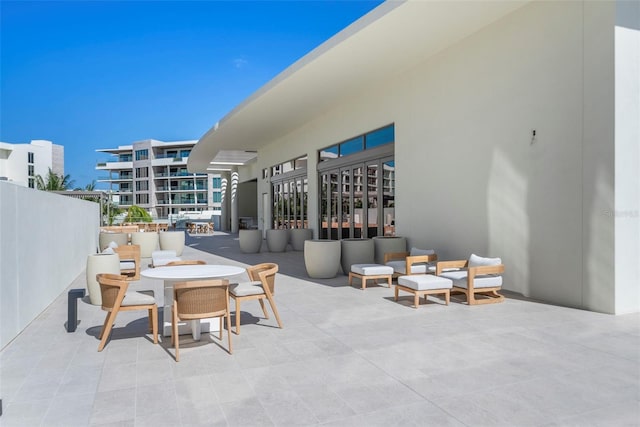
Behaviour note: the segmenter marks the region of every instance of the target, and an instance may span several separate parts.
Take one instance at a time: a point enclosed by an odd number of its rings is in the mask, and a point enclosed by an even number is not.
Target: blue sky
[[[110,148],[149,138],[168,141],[198,139],[215,123],[246,98],[302,56],[377,6],[382,1],[88,1],[0,1],[0,142],[27,143],[33,139],[47,139],[65,147],[65,173],[70,174],[76,186],[83,186],[107,174],[95,170],[96,163],[109,157],[95,151],[99,148]]]

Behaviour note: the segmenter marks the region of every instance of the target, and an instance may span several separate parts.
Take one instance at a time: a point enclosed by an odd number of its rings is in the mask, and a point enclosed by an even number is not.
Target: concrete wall
[[[614,48],[615,2],[535,2],[522,8],[414,67],[371,87],[369,91],[335,106],[322,116],[259,151],[258,168],[267,167],[298,155],[309,154],[310,215],[315,215],[317,208],[316,150],[390,123],[395,123],[397,179],[396,210],[397,234],[407,236],[412,246],[436,249],[442,259],[467,258],[472,252],[487,256],[501,256],[506,264],[505,288],[545,301],[609,313],[617,312],[616,293],[615,221],[613,217],[615,189],[615,140]],[[269,193],[269,181],[258,179],[258,194]],[[636,300],[622,311],[640,311],[640,305]],[[638,245],[637,234],[624,246]],[[630,163],[627,173],[639,180]]]
[[[99,226],[99,204],[27,188],[0,181],[0,348],[4,347],[46,308],[85,268],[87,255],[96,251]]]

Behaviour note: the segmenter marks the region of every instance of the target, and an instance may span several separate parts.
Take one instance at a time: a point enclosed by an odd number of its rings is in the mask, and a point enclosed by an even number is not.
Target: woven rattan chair
[[[106,318],[99,336],[100,342],[98,348],[98,352],[102,351],[110,334],[117,315],[119,311],[142,310],[148,310],[149,318],[149,326],[153,334],[154,345],[158,343],[158,324],[157,305],[154,297],[138,292],[128,291],[128,280],[126,276],[110,274],[97,274],[96,279],[100,285],[102,300],[102,309],[108,312]]]
[[[266,319],[270,319],[263,300],[267,298],[276,318],[279,327],[282,328],[282,324],[273,298],[275,291],[275,277],[278,270],[278,265],[274,263],[263,263],[247,268],[247,272],[251,281],[246,283],[232,284],[230,287],[230,295],[235,301],[235,312],[236,334],[240,334],[240,319],[241,315],[240,306],[242,301],[256,299],[258,300],[260,304]]]
[[[179,362],[179,343],[178,324],[179,320],[192,320],[219,317],[220,321],[220,330],[219,339],[222,340],[223,322],[223,317],[226,318],[228,341],[228,352],[232,354],[231,327],[229,305],[229,285],[228,280],[204,280],[184,282],[178,282],[174,284],[174,299],[172,311],[172,343],[175,348],[175,361]]]
[[[127,280],[131,281],[140,280],[140,265],[141,261],[140,252],[140,245],[121,245],[113,248],[113,251],[119,255],[121,268],[121,274],[127,277]]]
[[[172,261],[164,265],[167,266],[171,266],[190,265],[205,265],[206,263],[205,261],[199,260],[175,260],[177,261]]]

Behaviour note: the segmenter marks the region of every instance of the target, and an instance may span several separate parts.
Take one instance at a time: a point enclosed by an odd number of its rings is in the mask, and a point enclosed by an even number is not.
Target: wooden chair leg
[[[361,276],[361,290],[367,289],[366,288],[366,276],[362,275],[364,276]]]
[[[100,340],[103,337],[106,329],[106,327],[110,318],[111,312],[107,312],[106,316],[105,317],[105,321],[103,322],[103,326],[98,337]]]
[[[445,295],[445,301],[447,306],[449,305],[450,301],[450,291],[448,290],[446,290]]]
[[[263,311],[265,318],[265,319],[269,319],[269,316],[262,298],[257,300],[259,301],[259,302]]]
[[[348,279],[348,283],[350,287],[352,285],[353,273],[351,272],[349,272]]]
[[[103,330],[101,334],[101,340],[98,348],[98,352],[102,351],[106,344],[107,339],[109,338],[112,328],[114,322],[117,315],[117,311],[111,311],[108,315],[104,325]]]
[[[176,362],[179,362],[179,343],[178,326],[177,309],[174,301],[174,306],[172,310],[172,342],[174,346],[175,350],[175,354]]]
[[[236,298],[236,309],[235,316],[236,326],[236,330],[235,332],[238,336],[240,333],[240,319],[241,315],[240,306],[240,299]]]
[[[418,308],[419,304],[419,296],[417,292],[414,292],[414,305],[416,309]]]
[[[398,286],[395,287],[395,292],[394,301],[398,302],[398,297],[399,291]]]
[[[272,298],[267,295],[267,297],[271,306],[272,310],[273,311],[280,329],[281,327],[282,329],[282,324],[275,304]]]
[[[232,353],[232,336],[230,315],[229,311],[227,311],[226,316],[227,327],[228,343],[228,350],[231,355]]]
[[[158,344],[158,315],[157,306],[154,306],[151,310],[150,309],[151,313],[152,331],[154,340],[154,344]]]

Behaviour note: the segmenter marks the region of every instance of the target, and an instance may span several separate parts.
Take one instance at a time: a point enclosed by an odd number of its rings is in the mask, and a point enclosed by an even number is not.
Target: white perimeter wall
[[[501,256],[506,264],[505,288],[545,301],[609,313],[640,310],[640,303],[633,301],[625,307],[616,307],[614,212],[614,48],[615,2],[536,2],[522,8],[410,70],[399,70],[397,76],[380,83],[369,91],[330,110],[326,114],[260,151],[257,170],[308,153],[310,171],[315,171],[316,150],[395,121],[397,180],[396,209],[397,234],[408,237],[412,246],[437,249],[441,259],[465,259],[473,252],[486,256]],[[317,210],[317,175],[309,172],[309,211],[312,216]],[[261,193],[269,193],[268,182],[258,180],[259,213],[262,209]],[[639,182],[638,169],[627,168],[625,180],[632,176]],[[637,282],[628,285],[623,298],[637,291]],[[637,235],[626,246],[638,245]],[[637,215],[632,226],[637,228]]]
[[[99,226],[99,204],[27,188],[0,181],[0,350],[13,339],[69,286],[85,267],[87,255],[96,251]]]

